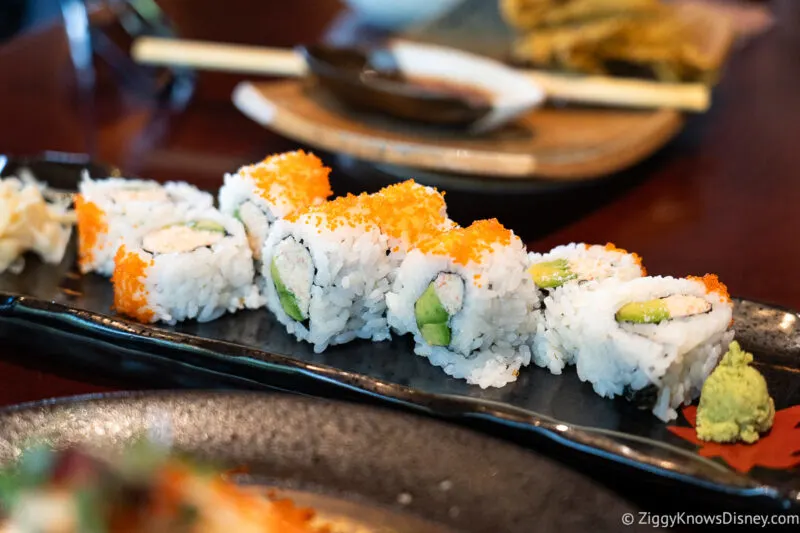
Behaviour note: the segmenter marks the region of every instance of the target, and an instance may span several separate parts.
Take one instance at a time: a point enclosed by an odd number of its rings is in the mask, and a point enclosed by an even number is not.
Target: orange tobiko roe
[[[446,213],[446,205],[443,192],[418,184],[413,180],[406,181],[385,187],[378,192],[369,196],[369,208],[372,216],[384,234],[390,237],[403,240],[407,247],[413,247],[422,241],[435,237],[449,228]]]
[[[251,175],[259,190],[259,195],[272,204],[287,203],[291,206],[293,211],[308,206],[318,204],[328,198],[332,193],[329,181],[330,168],[324,166],[319,158],[313,154],[299,150],[269,156],[261,163],[250,167]]]
[[[716,274],[710,274],[708,273],[703,276],[687,276],[687,279],[700,282],[705,285],[707,293],[717,293],[724,302],[732,302],[726,285],[721,282]]]
[[[389,186],[372,195],[363,193],[356,196],[349,194],[318,205],[312,205],[289,214],[286,219],[293,222],[302,217],[309,217],[317,227],[334,230],[342,226],[371,228],[376,226],[384,235],[404,241],[404,245],[410,248],[420,242],[438,235],[447,227],[446,206],[443,195],[434,189],[432,190],[417,184],[412,179],[401,183]],[[400,246],[394,246],[391,251],[396,252],[400,250]]]
[[[113,308],[116,312],[133,318],[144,323],[152,322],[154,318],[154,313],[150,308],[148,302],[148,292],[144,284],[148,268],[153,265],[153,260],[146,261],[137,253],[127,251],[124,245],[117,250],[115,258],[115,268],[111,279],[114,291],[114,299]]]
[[[511,243],[513,232],[507,229],[496,219],[488,219],[474,222],[468,228],[458,228],[443,233],[436,237],[426,240],[419,244],[418,249],[422,252],[437,255],[444,255],[449,257],[457,264],[466,265],[470,262],[480,262],[484,253],[490,251],[494,244],[505,246]]]
[[[640,267],[642,276],[646,276],[647,274],[646,268],[644,267],[641,256],[635,252],[633,253],[629,252],[625,249],[617,247],[613,242],[607,242],[604,247],[606,251],[615,252],[631,255],[635,263]]]
[[[341,227],[376,227],[375,223],[370,216],[367,202],[368,196],[365,192],[357,196],[350,194],[332,200],[319,205],[310,206],[293,212],[284,218],[291,222],[296,222],[301,217],[306,217],[310,219],[312,224],[321,229],[335,230]]]
[[[107,234],[108,228],[104,211],[93,202],[85,200],[81,194],[75,196],[75,206],[78,230],[78,252],[79,264],[81,271],[86,272],[90,270],[95,259],[94,254],[101,236]]]

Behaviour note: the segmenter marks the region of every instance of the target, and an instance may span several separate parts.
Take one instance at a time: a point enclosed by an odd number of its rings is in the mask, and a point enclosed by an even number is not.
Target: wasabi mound
[[[703,386],[697,414],[696,430],[698,438],[705,441],[724,442],[743,441],[747,443],[754,443],[759,439],[759,435],[769,430],[772,426],[775,414],[774,402],[769,394],[764,377],[749,364],[754,360],[752,354],[743,351],[737,342],[733,341],[718,367],[710,375]]]

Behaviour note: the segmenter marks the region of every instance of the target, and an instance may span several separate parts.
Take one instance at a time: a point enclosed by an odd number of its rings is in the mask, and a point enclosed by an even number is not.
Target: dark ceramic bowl
[[[301,47],[297,50],[304,58],[310,71],[322,87],[329,91],[339,100],[355,109],[381,113],[405,120],[450,127],[468,127],[475,130],[488,130],[500,125],[539,105],[545,99],[541,89],[525,77],[499,63],[461,52],[442,48],[397,42],[378,49],[337,48],[319,45]],[[484,96],[479,100],[437,88],[429,83],[425,86],[408,81],[421,79],[440,81],[465,92]]]
[[[522,533],[576,531],[617,532],[622,514],[639,512],[639,508],[604,485],[549,458],[467,430],[420,417],[357,405],[292,396],[217,392],[127,393],[119,395],[49,401],[0,410],[0,465],[11,463],[31,443],[46,442],[57,449],[79,444],[106,452],[120,452],[135,443],[141,436],[166,427],[173,450],[228,468],[247,471],[234,480],[278,491],[278,496],[289,496],[300,505],[309,505],[352,531],[411,533]]]

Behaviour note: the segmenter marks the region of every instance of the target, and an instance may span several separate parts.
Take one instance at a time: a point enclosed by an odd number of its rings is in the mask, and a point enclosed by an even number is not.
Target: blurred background
[[[120,170],[124,175],[190,181],[210,190],[218,189],[223,174],[271,153],[298,148],[298,143],[252,121],[231,105],[234,86],[252,75],[142,66],[133,62],[127,52],[136,37],[144,34],[281,48],[322,41],[341,43],[376,40],[388,33],[411,33],[415,26],[452,8],[455,14],[437,26],[438,35],[491,51],[506,45],[494,30],[505,23],[496,11],[488,18],[482,6],[498,6],[494,0],[389,2],[384,0],[296,0],[281,3],[250,0],[174,0],[90,1],[86,10],[91,25],[82,24],[81,0],[4,0],[0,5],[0,60],[6,79],[0,91],[0,122],[14,130],[1,136],[0,153],[26,156],[51,151],[81,153]],[[604,242],[608,239],[646,255],[656,271],[677,273],[718,271],[733,287],[751,285],[750,296],[783,294],[780,272],[792,269],[769,242],[769,229],[792,212],[749,201],[759,190],[785,191],[776,196],[789,196],[795,187],[788,177],[794,167],[787,132],[800,122],[800,2],[793,0],[758,2],[734,0],[693,0],[718,6],[734,16],[739,38],[713,90],[713,104],[707,112],[682,116],[682,132],[654,154],[628,169],[591,182],[531,180],[526,190],[503,183],[491,190],[461,190],[447,181],[448,201],[453,216],[463,222],[495,216],[539,250],[573,240]],[[334,169],[334,191],[373,190],[397,178],[333,154],[320,154]],[[766,253],[760,264],[774,265],[775,276],[763,277],[759,265],[745,266],[739,260],[743,242],[760,242]],[[557,100],[546,107],[546,113],[588,109],[561,105]],[[528,0],[527,4],[563,8],[571,3]],[[91,61],[86,62],[85,33],[91,34]],[[693,251],[679,255],[672,252],[679,246]],[[425,182],[423,172],[406,173]],[[471,25],[488,30],[466,32]],[[749,222],[734,213],[746,213]]]
[[[0,39],[5,40],[26,28],[47,23],[60,16],[58,0],[5,0],[0,7]]]

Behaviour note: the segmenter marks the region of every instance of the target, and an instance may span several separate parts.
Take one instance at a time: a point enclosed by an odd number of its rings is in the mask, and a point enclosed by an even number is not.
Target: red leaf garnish
[[[797,427],[800,422],[800,405],[776,411],[773,427],[754,444],[739,443],[723,444],[698,440],[695,429],[697,406],[685,407],[682,411],[684,417],[692,427],[667,426],[668,430],[679,437],[701,447],[698,452],[702,457],[720,457],[737,471],[745,473],[757,466],[774,469],[787,469],[800,464],[800,431]]]

